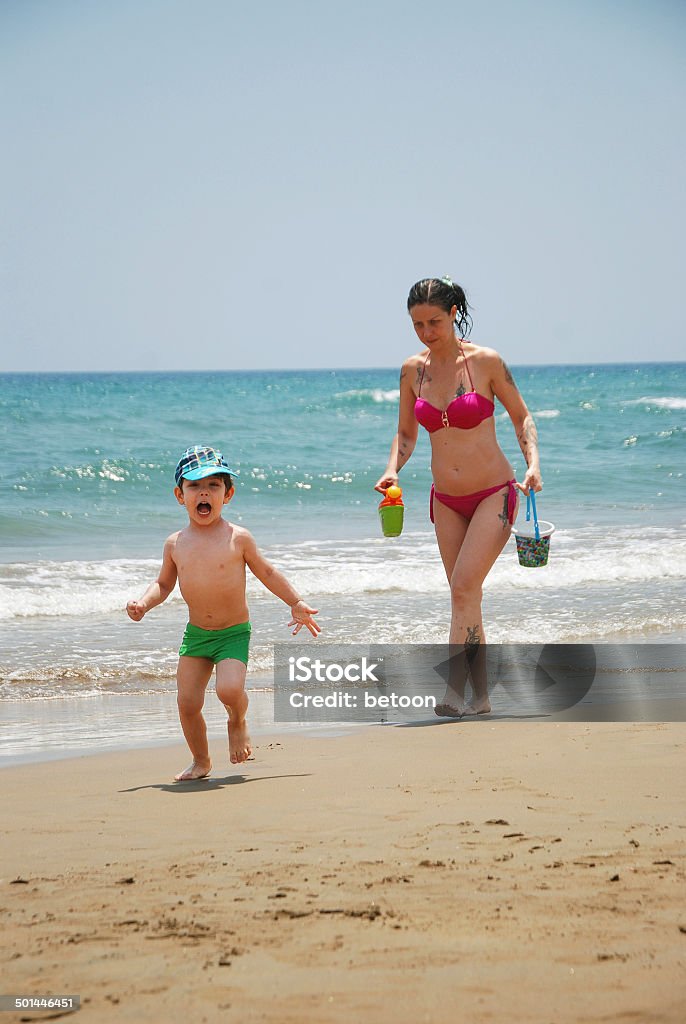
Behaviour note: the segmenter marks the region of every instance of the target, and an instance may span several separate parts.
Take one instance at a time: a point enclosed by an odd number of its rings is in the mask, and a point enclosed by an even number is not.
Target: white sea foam
[[[486,581],[486,587],[507,586],[542,589],[585,587],[638,582],[658,584],[670,580],[679,581],[686,573],[686,540],[683,533],[666,529],[657,529],[609,528],[584,528],[577,530],[558,530],[551,536],[549,564],[535,571],[521,568],[515,559],[500,557]]]
[[[551,590],[642,582],[657,585],[686,577],[686,538],[682,531],[666,529],[590,528],[557,531],[552,535],[549,565],[537,570],[523,569],[518,563],[513,538],[487,577],[484,589]],[[340,542],[315,541],[269,549],[269,555],[302,592],[320,601],[334,597],[366,598],[372,595],[429,595],[442,593],[446,587],[445,575],[432,533],[414,533],[395,545],[382,538],[362,539],[342,547]],[[128,599],[137,596],[155,576],[160,564],[155,560],[110,560],[75,562],[41,562],[0,566],[0,622],[38,617],[81,618],[85,616],[122,614]],[[248,592],[251,602],[273,601],[273,597],[249,573]],[[181,602],[178,588],[169,601]]]
[[[400,392],[398,388],[386,390],[378,388],[373,388],[369,389],[353,389],[333,395],[334,399],[342,400],[353,399],[357,400],[364,399],[369,399],[376,403],[395,403],[399,402]]]
[[[40,616],[69,618],[123,611],[128,600],[138,595],[155,576],[159,568],[159,562],[154,560],[107,560],[99,561],[40,562],[0,565],[0,621]]]
[[[637,399],[625,401],[623,404],[627,406],[636,405],[641,405],[654,406],[676,410],[681,410],[686,409],[686,398],[680,397],[658,396],[647,396]]]
[[[103,652],[91,652],[88,658],[75,662],[68,651],[62,651],[63,662],[46,664],[39,658],[27,659],[21,667],[0,664],[0,702],[29,699],[56,700],[67,696],[92,697],[103,693],[114,694],[126,693],[159,694],[175,691],[177,658],[174,648],[156,653],[156,658],[136,658],[136,651],[118,658],[116,663]],[[273,669],[272,645],[252,646],[249,667],[250,676],[263,675]]]
[[[513,538],[486,579],[485,588],[566,588],[575,586],[644,581],[658,583],[664,580],[677,580],[686,575],[686,539],[681,531],[666,529],[657,530],[628,528],[602,529],[557,530],[552,536],[550,561],[547,567],[533,571],[519,567]],[[323,549],[322,545],[313,544],[305,557],[286,547],[275,558],[288,574],[297,575],[302,589],[311,594],[331,595],[392,593],[439,594],[446,586],[444,571],[438,555],[433,534],[414,534],[409,545],[391,546],[387,540],[365,541],[343,552]]]

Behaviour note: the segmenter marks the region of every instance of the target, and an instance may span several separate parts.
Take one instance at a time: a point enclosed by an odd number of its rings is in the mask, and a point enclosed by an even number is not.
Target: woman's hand
[[[532,467],[527,470],[522,484],[517,483],[517,486],[523,493],[528,495],[531,490],[538,492],[542,490],[543,484],[539,467]]]
[[[385,495],[386,490],[391,486],[398,486],[399,478],[397,473],[387,472],[376,482],[374,489],[380,493]]]

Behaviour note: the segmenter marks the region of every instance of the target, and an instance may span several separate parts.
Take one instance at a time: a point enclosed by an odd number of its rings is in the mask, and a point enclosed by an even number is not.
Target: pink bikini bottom
[[[455,511],[467,519],[471,519],[479,505],[484,499],[506,487],[508,488],[507,503],[508,520],[510,524],[514,524],[514,520],[517,497],[517,492],[514,479],[481,491],[466,495],[455,496],[437,492],[432,484],[430,498],[430,519],[434,522],[433,504],[434,498],[447,507]]]

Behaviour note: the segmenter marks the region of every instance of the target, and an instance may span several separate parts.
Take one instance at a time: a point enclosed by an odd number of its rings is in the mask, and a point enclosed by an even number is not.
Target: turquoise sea
[[[449,596],[428,515],[429,441],[422,430],[414,457],[401,474],[406,510],[406,529],[397,541],[381,538],[373,484],[383,470],[397,418],[398,370],[125,374],[0,374],[0,427],[3,455],[0,468],[0,704],[62,698],[83,700],[104,694],[168,695],[173,692],[176,651],[185,620],[185,606],[177,594],[138,625],[129,621],[122,609],[155,575],[165,536],[184,524],[184,511],[173,498],[173,469],[182,450],[195,443],[219,446],[241,475],[227,515],[251,530],[262,548],[319,610],[324,640],[380,643],[445,641],[449,619]],[[519,567],[512,539],[485,584],[484,614],[489,641],[686,640],[686,486],[686,363],[632,365],[513,367],[514,376],[538,424],[544,484],[538,515],[555,523],[549,566],[534,570]],[[252,683],[268,687],[273,641],[288,639],[288,610],[255,583],[250,585],[253,628]],[[508,417],[496,408],[498,438],[521,480],[525,467]]]

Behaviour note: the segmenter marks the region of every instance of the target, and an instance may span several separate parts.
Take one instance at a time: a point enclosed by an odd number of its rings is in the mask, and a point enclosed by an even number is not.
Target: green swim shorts
[[[250,621],[219,630],[207,630],[188,623],[181,644],[179,655],[211,659],[214,663],[227,659],[238,659],[247,665],[248,661],[251,626]]]

